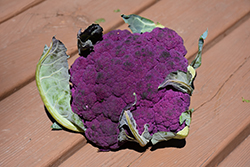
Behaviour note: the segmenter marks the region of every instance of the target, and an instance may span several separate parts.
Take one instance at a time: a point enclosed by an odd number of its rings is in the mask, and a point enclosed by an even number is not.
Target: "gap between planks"
[[[217,149],[202,165],[203,166],[209,167],[212,166],[218,166],[219,162],[220,163],[232,152],[249,136],[250,128],[250,116],[242,122],[239,128],[238,128],[228,137],[226,139]]]
[[[70,148],[62,154],[60,154],[60,156],[54,159],[50,162],[49,163],[47,166],[51,167],[58,166],[61,164],[75,153],[78,151],[87,144],[87,140],[86,139],[82,139],[84,140],[81,140],[76,143]]]
[[[36,6],[45,1],[46,0],[36,0],[34,1],[20,9],[12,14],[6,16],[1,19],[3,20],[0,20],[0,24],[1,24],[7,21],[20,14],[33,7]]]
[[[240,145],[229,154],[222,162],[218,164],[219,167],[232,166],[249,166],[250,162],[249,156],[250,154],[250,134]]]

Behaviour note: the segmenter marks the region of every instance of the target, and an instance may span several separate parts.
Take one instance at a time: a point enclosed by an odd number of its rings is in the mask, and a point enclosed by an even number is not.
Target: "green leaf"
[[[37,65],[36,72],[36,83],[41,97],[47,109],[51,115],[58,123],[64,127],[73,131],[80,132],[86,131],[82,121],[80,117],[71,110],[70,100],[71,98],[71,92],[69,86],[69,81],[68,64],[67,60],[68,56],[66,53],[66,49],[62,42],[53,37],[52,42],[50,47],[45,46],[43,53]]]
[[[94,21],[96,24],[99,24],[106,21],[104,18],[100,18]]]
[[[183,124],[184,120],[186,122],[184,123],[188,126],[190,126],[191,120],[191,116],[194,110],[195,109],[190,109],[182,113],[180,117],[179,118],[179,123],[182,124]]]
[[[54,122],[51,126],[52,129],[55,130],[62,130],[62,127],[56,122]]]
[[[121,15],[121,16],[125,22],[125,23],[129,24],[129,27],[133,33],[139,33],[150,32],[155,28],[157,27],[164,28],[164,26],[158,23],[156,24],[152,21],[146,18],[133,14],[129,15]]]
[[[189,117],[188,113],[184,112],[183,112],[179,118],[179,123],[182,124],[185,120],[189,118]]]
[[[120,9],[117,9],[113,11],[116,13],[120,12]]]
[[[190,65],[195,69],[198,69],[196,68],[200,67],[201,63],[202,50],[204,42],[204,41],[206,38],[208,34],[208,29],[200,36],[198,44],[198,52],[195,58],[191,63]]]
[[[179,71],[172,72],[168,75],[167,76],[163,82],[158,86],[158,89],[160,89],[170,85],[174,87],[176,89],[184,93],[187,93],[191,95],[193,91],[192,84],[192,80],[193,76],[192,75],[189,71],[185,72],[178,70]]]
[[[250,101],[250,100],[244,99],[242,96],[242,102],[246,102],[249,103]]]

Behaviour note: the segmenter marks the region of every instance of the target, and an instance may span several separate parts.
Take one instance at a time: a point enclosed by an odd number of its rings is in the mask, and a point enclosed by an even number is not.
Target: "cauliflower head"
[[[131,104],[135,102],[135,92],[137,100],[131,111],[134,119],[136,122],[139,134],[143,133],[145,124],[148,124],[148,131],[150,135],[160,131],[171,132],[177,133],[185,127],[185,123],[179,124],[179,116],[188,109],[190,102],[190,98],[189,94],[178,91],[170,87],[158,89],[159,84],[162,83],[167,75],[174,71],[180,70],[186,72],[188,64],[187,59],[184,57],[187,52],[183,44],[183,39],[173,30],[166,28],[155,28],[152,32],[138,33],[131,33],[127,30],[115,30],[103,35],[103,39],[95,44],[92,52],[86,57],[80,57],[75,61],[70,70],[70,80],[72,84],[72,110],[81,117],[86,128],[85,134],[88,139],[97,145],[105,149],[116,149],[122,144],[124,140],[117,140],[120,132],[118,128],[120,115],[123,109]]]

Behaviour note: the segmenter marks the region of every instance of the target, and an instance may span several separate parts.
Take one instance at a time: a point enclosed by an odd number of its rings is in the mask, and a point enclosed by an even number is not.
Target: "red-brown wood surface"
[[[250,136],[248,136],[239,146],[224,159],[219,165],[219,167],[233,166],[245,166],[245,167],[249,166],[250,162],[250,157],[249,159],[250,151]]]
[[[8,1],[10,0],[1,0],[0,3],[0,23],[2,23],[12,18],[28,9],[39,4],[40,3],[44,1],[45,0],[24,0],[20,1],[16,0]]]
[[[242,102],[242,97],[250,100],[250,55],[250,1],[246,0],[233,1],[217,0],[210,0],[200,1],[196,0],[178,1],[165,0],[107,1],[72,0],[60,1],[56,0],[52,1],[33,0],[9,1],[2,0],[0,4],[0,49],[1,53],[0,60],[0,115],[1,119],[0,126],[0,166],[132,166],[216,166],[245,166],[249,165],[250,103]],[[127,148],[114,152],[97,152],[97,148],[87,142],[83,135],[64,131],[54,131],[50,129],[51,122],[45,111],[34,80],[36,64],[40,57],[44,45],[49,43],[53,35],[64,42],[72,58],[68,59],[71,65],[76,58],[76,34],[79,28],[85,28],[99,18],[104,18],[105,22],[100,23],[106,32],[116,28],[127,28],[120,17],[121,13],[128,14],[135,13],[151,19],[177,31],[183,38],[188,51],[187,58],[191,60],[197,51],[197,39],[208,28],[209,34],[206,40],[202,62],[202,66],[198,70],[198,74],[195,81],[195,90],[193,94],[190,107],[195,109],[192,119],[190,134],[185,141],[181,148],[171,147],[171,141],[163,143],[155,148],[138,149],[136,145],[132,144]],[[118,13],[113,11],[120,8]]]

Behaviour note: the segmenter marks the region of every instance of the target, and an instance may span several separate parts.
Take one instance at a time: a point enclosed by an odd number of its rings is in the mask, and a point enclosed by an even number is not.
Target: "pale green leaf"
[[[157,27],[164,28],[164,26],[158,23],[156,24],[152,21],[146,18],[133,14],[129,15],[121,15],[121,16],[125,22],[125,23],[129,24],[129,27],[133,33],[139,33],[150,32],[155,28]]]
[[[192,113],[194,110],[195,109],[190,109],[182,113],[180,117],[179,118],[179,123],[182,124],[183,124],[184,120],[186,122],[184,123],[188,126],[190,126],[191,121],[191,117]]]
[[[189,113],[183,112],[179,118],[179,123],[181,124],[186,120],[190,118],[188,114]]]
[[[39,92],[42,99],[47,109],[51,115],[59,124],[68,129],[79,132],[83,132],[85,129],[80,117],[71,110],[70,100],[71,98],[71,92],[69,86],[69,81],[68,64],[67,60],[68,56],[66,53],[66,49],[62,42],[53,37],[52,42],[50,47],[45,46],[43,53],[37,65],[36,72],[36,81]]]
[[[62,127],[56,122],[54,122],[51,126],[52,129],[55,130],[62,130]]]
[[[163,141],[167,141],[174,138],[176,135],[176,133],[171,132],[167,132],[159,131],[161,132],[154,133],[152,137],[151,142],[153,145],[157,144],[159,142]]]

